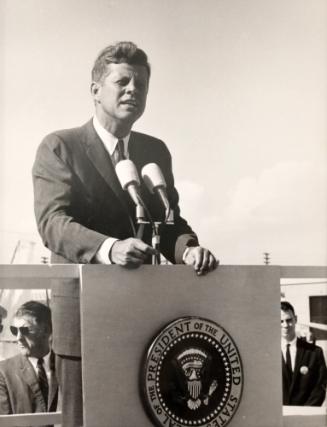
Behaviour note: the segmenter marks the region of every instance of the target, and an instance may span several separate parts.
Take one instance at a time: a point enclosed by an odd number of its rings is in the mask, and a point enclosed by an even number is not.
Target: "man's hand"
[[[219,262],[209,250],[204,248],[200,246],[195,246],[197,247],[192,247],[188,248],[184,262],[188,265],[192,265],[196,271],[197,275],[203,275],[213,270],[218,266]]]
[[[158,252],[156,250],[139,239],[133,238],[129,238],[124,240],[117,240],[113,245],[111,249],[110,256],[111,261],[116,264],[123,266],[127,268],[135,268],[143,264],[147,257],[150,255],[156,254]]]

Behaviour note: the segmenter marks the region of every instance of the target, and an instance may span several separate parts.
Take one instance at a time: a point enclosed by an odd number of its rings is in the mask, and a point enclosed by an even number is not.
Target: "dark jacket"
[[[123,239],[134,236],[132,222],[137,229],[135,218],[135,208],[128,195],[121,187],[117,177],[109,154],[95,131],[91,120],[82,127],[55,132],[47,136],[39,147],[33,169],[35,212],[38,228],[44,243],[53,253],[52,263],[93,263],[95,255],[103,242],[108,236]],[[132,131],[129,142],[129,157],[135,164],[140,175],[143,166],[151,162],[157,163],[163,172],[166,180],[168,197],[175,216],[175,224],[162,226],[160,232],[161,237],[160,248],[164,256],[173,263],[181,263],[185,247],[198,245],[197,237],[180,214],[178,203],[178,194],[174,186],[170,153],[163,142],[150,136]],[[54,348],[57,353],[74,356],[80,356],[79,323],[79,288],[78,281],[54,281],[52,289],[54,340]],[[149,209],[154,220],[163,219],[163,209],[157,197],[153,195],[142,184],[141,189],[142,197]],[[149,226],[145,231],[143,238],[147,243],[151,243],[151,230]]]
[[[297,350],[294,370],[292,376],[289,376],[285,361],[282,356],[283,391],[283,405],[308,406],[320,406],[323,402],[326,396],[327,372],[326,365],[322,350],[320,347],[307,342],[301,339],[297,339]]]

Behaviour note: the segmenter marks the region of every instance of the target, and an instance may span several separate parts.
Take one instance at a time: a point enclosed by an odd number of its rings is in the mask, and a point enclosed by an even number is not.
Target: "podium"
[[[222,328],[231,339],[238,351],[242,367],[242,389],[237,408],[230,409],[230,416],[224,415],[212,417],[207,421],[196,420],[193,424],[189,419],[186,424],[210,427],[228,425],[232,427],[282,427],[282,400],[280,338],[280,268],[271,266],[221,266],[215,271],[203,277],[197,277],[190,266],[143,266],[135,270],[128,270],[115,266],[82,266],[81,294],[83,374],[85,427],[148,427],[159,425],[148,402],[145,377],[147,351],[152,341],[167,324],[182,318],[194,318],[207,319]],[[170,427],[177,427],[184,424],[168,414],[161,423]]]

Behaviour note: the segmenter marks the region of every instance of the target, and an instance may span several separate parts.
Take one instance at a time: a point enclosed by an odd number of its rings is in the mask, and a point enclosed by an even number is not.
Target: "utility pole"
[[[270,253],[266,252],[264,252],[264,263],[265,265],[269,265],[270,263]]]

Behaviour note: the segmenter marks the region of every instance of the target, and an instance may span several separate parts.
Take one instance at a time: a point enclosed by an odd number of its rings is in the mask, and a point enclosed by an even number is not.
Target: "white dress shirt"
[[[128,135],[123,138],[118,138],[113,135],[104,128],[100,123],[97,117],[95,115],[93,118],[93,125],[95,129],[96,132],[103,143],[110,156],[112,156],[117,144],[119,139],[123,139],[124,143],[124,154],[127,159],[129,158],[128,145],[129,140],[130,136],[130,132]]]
[[[286,364],[286,356],[287,344],[290,344],[290,348],[289,346],[291,361],[292,371],[294,371],[295,365],[295,361],[297,349],[296,342],[297,344],[297,337],[295,337],[292,341],[288,341],[284,340],[281,341],[281,346],[283,357]]]
[[[48,382],[49,384],[50,380],[51,373],[50,366],[50,351],[48,354],[43,357],[44,362],[43,365],[44,368],[47,376]],[[37,376],[37,363],[39,358],[32,357],[28,357],[28,358],[32,365]]]

